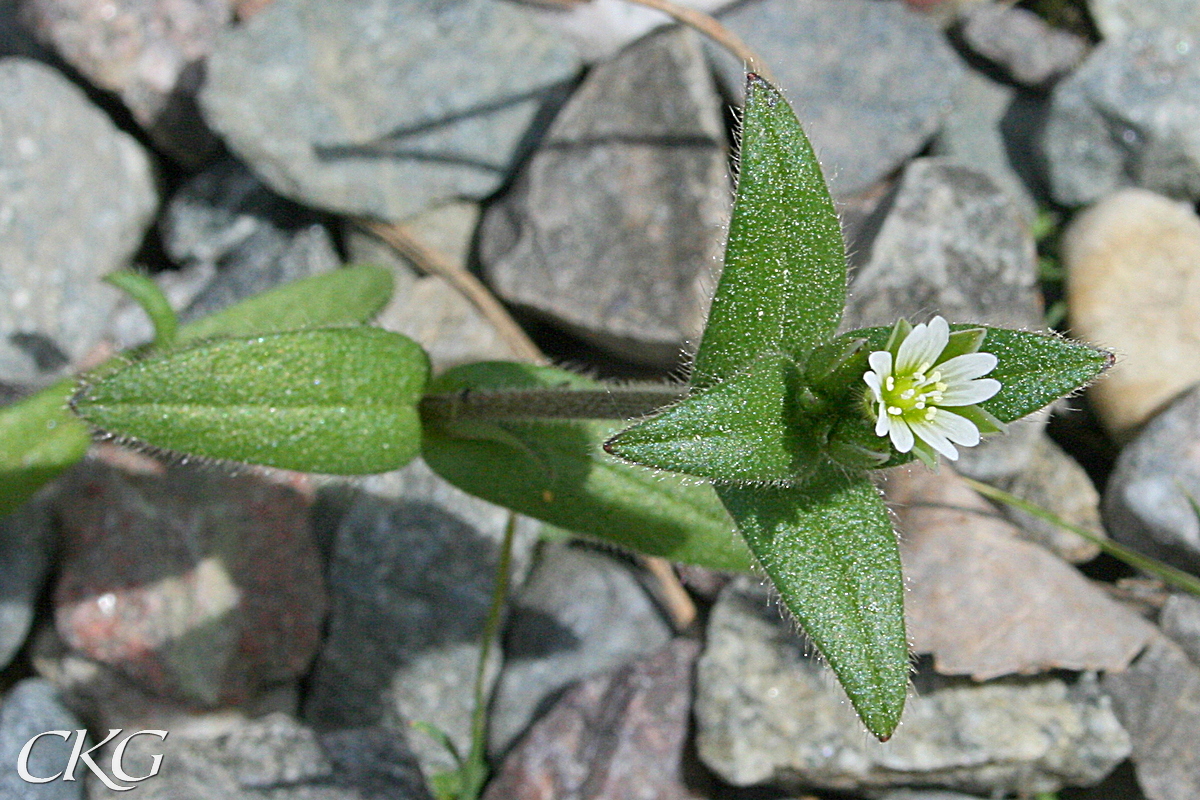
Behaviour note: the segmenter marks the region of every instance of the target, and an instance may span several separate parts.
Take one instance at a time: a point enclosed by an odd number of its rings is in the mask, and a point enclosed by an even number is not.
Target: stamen
[[[895,382],[894,377],[888,376],[885,381],[885,388],[890,391],[895,389]]]
[[[931,407],[926,411],[925,418],[926,421],[932,421],[936,415],[937,409],[933,407]]]
[[[894,415],[898,415],[902,414],[902,410],[898,407],[894,406],[890,406],[887,410],[889,414]]]
[[[948,388],[948,384],[941,382],[937,382],[935,387],[938,392],[945,392]]]
[[[914,407],[919,410],[925,408],[926,406],[924,399],[922,399],[917,401]]]
[[[911,399],[915,394],[915,389],[911,388],[900,394],[900,399],[905,400]]]

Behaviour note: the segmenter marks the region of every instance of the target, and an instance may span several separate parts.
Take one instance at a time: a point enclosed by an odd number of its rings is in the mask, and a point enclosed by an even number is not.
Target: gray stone
[[[217,152],[218,142],[202,121],[194,96],[203,79],[203,62],[221,28],[234,17],[231,0],[73,0],[22,0],[22,14],[41,39],[51,44],[60,56],[94,85],[117,94],[158,145],[184,164],[195,165]]]
[[[547,547],[520,594],[516,596],[505,636],[505,664],[492,699],[489,728],[489,748],[495,755],[505,751],[528,725],[563,688],[576,681],[609,670],[660,648],[671,638],[670,628],[629,569],[601,554],[568,547]]]
[[[1066,206],[1091,203],[1123,186],[1138,186],[1175,197],[1196,200],[1200,193],[1200,34],[1170,29],[1137,30],[1126,37],[1102,42],[1072,75],[1056,86],[1043,144],[1053,199]]]
[[[490,603],[498,549],[509,513],[449,486],[418,460],[400,471],[366,479],[336,532],[329,577],[332,604],[326,640],[310,682],[304,718],[321,731],[382,725],[401,731],[409,721],[428,723],[448,734],[460,752],[468,752],[474,683],[485,616]],[[409,737],[424,769],[431,774],[454,766],[447,753],[427,736]],[[526,519],[519,525],[515,572],[520,575],[527,561],[535,527]],[[492,649],[491,680],[499,663],[498,647]]]
[[[1008,679],[980,684],[919,674],[920,696],[911,697],[901,725],[888,743],[882,745],[865,735],[841,692],[763,590],[743,578],[725,590],[710,616],[707,645],[698,667],[695,714],[699,757],[724,780],[740,787],[768,783],[788,788],[811,787],[851,790],[909,785],[988,794],[1052,792],[1070,784],[1086,785],[1098,781],[1130,753],[1129,739],[1093,680],[1082,679],[1073,687],[1054,677]]]
[[[540,113],[576,72],[581,64],[573,50],[537,26],[526,11],[512,3],[478,0],[276,0],[244,24],[222,33],[210,58],[201,101],[206,118],[227,144],[277,191],[308,205],[341,213],[398,220],[455,197],[483,198],[505,181]]]
[[[487,278],[502,298],[555,321],[597,345],[630,359],[662,366],[677,364],[686,341],[700,334],[712,271],[719,257],[730,203],[720,104],[695,34],[674,30],[639,43],[614,60],[596,67],[568,102],[505,202],[488,210],[481,233],[481,254]]]
[[[1169,595],[1158,620],[1164,634],[1176,642],[1188,655],[1194,663],[1200,666],[1200,598],[1189,594],[1176,593]]]
[[[1189,496],[1200,501],[1200,387],[1195,387],[1148,423],[1139,435],[1121,451],[1105,492],[1103,510],[1106,527],[1113,538],[1142,552],[1194,572],[1200,568],[1200,521],[1189,502]]]
[[[137,785],[139,796],[159,800],[384,800],[430,800],[419,771],[398,734],[390,734],[391,742],[386,745],[368,729],[337,737],[323,737],[285,714],[274,713],[254,720],[235,716],[197,716],[175,723],[166,742],[147,736],[133,738],[123,760],[130,775],[148,774],[154,753],[163,753],[161,772],[153,778]],[[126,794],[106,788],[94,776],[88,782],[88,796],[93,800],[113,800]]]
[[[1105,39],[1119,39],[1140,28],[1184,27],[1200,31],[1200,8],[1191,0],[1088,0],[1087,5],[1092,19]]]
[[[920,790],[903,789],[893,791],[877,796],[874,800],[982,800],[978,795],[967,795],[956,792],[949,792],[934,790]]]
[[[1015,82],[1032,87],[1042,87],[1066,75],[1082,61],[1087,52],[1088,44],[1082,37],[1061,28],[1054,27],[1030,10],[999,3],[984,2],[974,6],[964,14],[961,30],[962,37],[973,52],[999,67]]]
[[[689,725],[693,666],[700,647],[693,641],[678,638],[653,655],[604,674],[590,677],[566,692],[543,719],[539,721],[503,763],[488,788],[483,800],[557,800],[608,800],[612,798],[667,800],[700,800],[701,796],[686,787],[681,763]]]
[[[797,112],[818,154],[835,197],[845,197],[871,187],[917,153],[936,132],[949,107],[954,87],[964,70],[936,24],[901,3],[870,0],[761,0],[739,5],[720,16],[720,21],[741,37],[769,65]],[[741,61],[713,48],[720,76],[732,97],[741,98],[745,72]]]
[[[1032,447],[1029,460],[1022,469],[999,483],[1002,489],[1052,512],[1065,521],[1104,536],[1100,515],[1100,496],[1083,467],[1047,436],[1040,435]],[[1094,558],[1100,553],[1099,546],[1042,519],[1010,506],[1002,505],[1001,510],[1019,529],[1023,537],[1047,548],[1069,562],[1082,563]]]
[[[952,322],[975,322],[1009,328],[1034,329],[1042,326],[1042,303],[1038,283],[1034,240],[1009,196],[984,172],[947,158],[920,158],[907,165],[891,205],[874,240],[862,246],[870,253],[853,273],[842,327],[891,326],[901,315],[914,321],[936,312]],[[977,447],[964,450],[958,464],[964,474],[986,481],[1014,474],[1024,467],[1048,417],[1041,414],[1012,424],[1007,435],[990,438]]]
[[[41,784],[28,784],[20,778],[15,767],[19,753],[28,740],[40,733],[55,730],[76,731],[84,726],[62,705],[53,686],[46,681],[34,678],[21,681],[8,691],[0,708],[0,762],[5,766],[0,772],[0,796],[6,800],[80,800],[83,796],[83,776],[79,773],[75,782],[56,780]],[[30,775],[48,777],[64,770],[75,739],[65,740],[55,736],[43,736],[31,750],[28,765]]]
[[[228,161],[214,166],[190,180],[171,198],[161,223],[164,247],[171,258],[187,269],[210,271],[215,275],[181,314],[185,322],[213,313],[240,300],[282,284],[336,269],[340,263],[332,238],[315,214],[276,195],[241,165]]]
[[[0,58],[11,56],[22,56],[45,61],[49,55],[32,34],[21,22],[18,15],[18,0],[0,0]]]
[[[34,613],[34,605],[45,580],[53,544],[52,534],[53,518],[48,504],[37,498],[7,515],[0,517],[0,670],[8,665],[28,636]]]
[[[150,162],[141,147],[129,136],[121,132],[74,85],[47,66],[21,58],[0,59],[0,203],[0,381],[31,384],[46,383],[69,364],[76,364],[99,340],[119,293],[98,281],[103,275],[123,266],[139,246],[157,203]]]
[[[1107,675],[1102,682],[1103,689],[1111,695],[1113,707],[1133,742],[1133,759],[1139,783],[1148,800],[1194,800],[1200,793],[1200,666],[1190,661],[1182,649],[1163,636],[1154,641],[1128,671]]]
[[[1033,219],[1035,208],[1029,191],[1014,168],[1002,129],[1003,121],[1013,102],[1016,91],[1012,88],[996,82],[972,70],[958,85],[953,97],[951,110],[933,144],[932,155],[948,157],[985,173],[1006,193],[1020,212],[1022,220],[1028,225]]]

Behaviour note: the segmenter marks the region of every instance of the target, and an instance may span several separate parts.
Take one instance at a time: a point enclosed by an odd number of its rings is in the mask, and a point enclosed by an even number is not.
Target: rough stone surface
[[[312,206],[342,213],[398,220],[455,197],[481,198],[495,191],[507,177],[537,117],[560,88],[576,74],[580,61],[572,49],[536,25],[528,12],[514,4],[482,0],[276,0],[244,24],[221,35],[208,62],[208,75],[201,99],[206,118],[227,144],[277,191]]]
[[[1105,492],[1103,509],[1105,522],[1112,537],[1143,552],[1194,572],[1200,569],[1200,524],[1187,496],[1200,500],[1200,387],[1192,389],[1150,422],[1137,437],[1121,451]]]
[[[1088,680],[1071,687],[1056,678],[1044,677],[975,684],[963,679],[916,679],[924,684],[919,696],[910,699],[903,723],[889,742],[882,745],[863,733],[842,693],[770,601],[765,590],[741,578],[725,590],[710,616],[707,647],[698,664],[696,709],[698,751],[702,761],[726,781],[740,787],[768,783],[792,789],[801,786],[849,790],[909,785],[983,793],[1055,791],[1066,784],[1094,784],[1130,753],[1129,739],[1110,709],[1108,701]]]
[[[1161,28],[1131,32],[1128,36],[1102,42],[1079,68],[1056,87],[1043,143],[1053,198],[1065,206],[1091,203],[1120,188],[1131,185],[1194,201],[1200,194],[1200,33]]]
[[[1019,540],[1019,532],[945,466],[936,474],[920,466],[890,470],[884,488],[901,534],[901,556],[909,589],[905,599],[907,628],[914,652],[934,655],[934,667],[943,674],[970,675],[979,681],[1010,674],[1030,674],[1055,669],[1116,671],[1125,668],[1154,635],[1154,627],[1116,602],[1076,571],[1040,547]]]
[[[9,514],[0,517],[0,669],[6,667],[26,640],[34,615],[34,605],[45,580],[53,544],[53,521],[48,504],[36,498]]]
[[[1178,593],[1169,596],[1160,614],[1159,622],[1164,634],[1176,642],[1196,665],[1200,666],[1200,599],[1193,595]]]
[[[164,753],[161,771],[153,779],[137,785],[139,796],[159,800],[325,800],[428,800],[429,796],[411,754],[406,753],[401,738],[387,748],[392,752],[377,752],[373,769],[364,770],[358,762],[363,744],[375,744],[371,749],[379,750],[379,742],[360,741],[371,736],[368,731],[355,731],[357,741],[325,738],[286,715],[277,713],[255,719],[211,716],[195,717],[171,727],[166,743],[152,737],[136,737],[126,751],[124,762],[131,775],[147,774],[154,753]],[[87,785],[91,800],[114,800],[127,794],[106,789],[94,776]]]
[[[317,648],[326,603],[319,558],[308,520],[308,503],[294,492],[249,473],[234,477],[212,467],[168,466],[161,475],[131,475],[91,462],[76,470],[57,503],[63,526],[62,564],[54,599],[56,627],[67,644],[92,658],[115,667],[150,690],[201,707],[245,702],[268,686],[293,680],[305,671]]]
[[[485,800],[606,800],[613,798],[654,798],[658,800],[689,800],[700,797],[684,787],[680,763],[689,724],[693,664],[700,648],[695,642],[678,639],[651,656],[582,682],[563,695],[506,759],[484,795]]]
[[[481,236],[481,254],[487,277],[501,298],[555,321],[596,344],[629,359],[665,366],[676,364],[686,341],[699,334],[728,215],[729,191],[720,105],[695,34],[674,30],[634,45],[615,60],[596,67],[567,103],[506,201],[488,211]]]
[[[1092,19],[1105,39],[1118,39],[1137,29],[1147,28],[1184,27],[1200,31],[1200,8],[1191,0],[1088,0],[1087,5]]]
[[[1088,45],[1082,37],[1060,28],[1055,28],[1029,9],[988,2],[975,5],[964,14],[961,30],[962,37],[973,52],[999,67],[1015,82],[1032,87],[1042,87],[1066,75],[1080,63],[1087,53]]]
[[[869,0],[763,0],[737,6],[720,16],[720,21],[742,38],[771,67],[810,136],[834,195],[842,198],[871,187],[917,153],[936,132],[949,107],[954,86],[964,70],[936,24],[900,3]],[[713,47],[719,73],[731,96],[741,98],[745,73],[741,62]]]
[[[52,45],[59,55],[94,85],[117,94],[156,143],[185,164],[196,164],[215,152],[218,142],[203,124],[194,96],[203,79],[203,61],[222,27],[232,19],[233,9],[229,0],[22,0],[22,14],[41,39]]]
[[[971,71],[959,83],[953,96],[951,109],[933,144],[933,155],[950,157],[956,162],[986,173],[996,185],[1006,193],[1018,209],[1024,222],[1033,221],[1034,203],[1029,191],[1014,168],[1011,154],[1003,133],[1004,120],[1014,101],[1016,90],[992,80],[977,72]]]
[[[1032,449],[1030,460],[1020,472],[1000,483],[1002,488],[1019,497],[1050,511],[1066,521],[1103,536],[1100,511],[1100,496],[1083,467],[1047,436],[1040,436]],[[1077,535],[1023,511],[1005,505],[1000,508],[1004,515],[1018,526],[1022,537],[1045,547],[1070,563],[1082,563],[1095,558],[1100,552],[1099,547]]]
[[[183,186],[170,200],[160,226],[164,247],[170,257],[186,269],[210,271],[214,276],[181,314],[185,322],[212,313],[241,300],[281,284],[337,269],[340,263],[332,238],[316,214],[276,195],[241,165],[227,160],[200,173]]]
[[[609,670],[660,648],[671,638],[670,628],[629,569],[605,555],[567,547],[547,547],[520,594],[515,597],[504,641],[505,663],[492,700],[488,746],[493,753],[503,753],[561,689],[578,680]]]
[[[538,20],[548,28],[556,31],[573,44],[585,60],[591,62],[608,60],[617,54],[622,48],[655,29],[671,24],[673,20],[664,13],[620,0],[590,0],[567,7],[555,6],[539,11]],[[679,5],[710,13],[732,4],[736,0],[679,0]]]
[[[70,363],[77,363],[100,338],[104,324],[117,299],[118,291],[99,282],[100,277],[124,265],[140,244],[157,202],[148,156],[132,138],[121,132],[73,85],[49,67],[23,58],[0,59],[0,218],[0,381],[30,384],[46,383]]]
[[[1179,647],[1164,637],[1158,637],[1129,671],[1104,677],[1103,688],[1112,698],[1112,706],[1133,741],[1133,758],[1139,783],[1148,800],[1190,800],[1200,796],[1200,666],[1190,660]]]
[[[7,692],[0,708],[0,760],[5,766],[0,772],[0,796],[8,800],[81,800],[83,796],[82,774],[73,782],[58,780],[36,785],[26,783],[19,776],[15,767],[19,753],[27,741],[37,734],[53,730],[73,731],[83,727],[61,704],[53,686],[45,680],[33,678],[19,682]],[[74,740],[67,741],[55,736],[41,737],[30,753],[28,767],[31,775],[47,777],[62,771],[71,753]]]
[[[430,723],[448,734],[462,753],[468,751],[474,680],[483,625],[491,597],[497,553],[509,513],[463,493],[441,480],[419,460],[400,471],[366,479],[337,530],[330,566],[331,609],[327,637],[309,685],[305,719],[321,731],[382,725],[400,731],[411,721]],[[454,766],[442,747],[425,736],[412,736],[410,741],[425,770],[431,774]],[[515,570],[520,576],[532,544],[533,526],[526,520],[519,527]]]
[[[1112,195],[1075,219],[1064,236],[1063,254],[1067,275],[1067,296],[1073,331],[1078,337],[1115,350],[1119,361],[1088,394],[1103,424],[1118,437],[1125,437],[1200,377],[1200,361],[1196,357],[1196,344],[1200,337],[1200,221],[1190,207],[1143,190],[1125,190]]]

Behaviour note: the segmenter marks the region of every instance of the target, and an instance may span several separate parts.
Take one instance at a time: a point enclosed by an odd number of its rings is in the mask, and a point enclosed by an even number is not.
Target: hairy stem
[[[481,391],[468,389],[448,394],[427,395],[421,400],[420,407],[423,417],[443,421],[522,419],[634,419],[648,415],[677,402],[687,395],[687,387],[664,385],[660,387],[614,387],[594,390],[550,389]]]

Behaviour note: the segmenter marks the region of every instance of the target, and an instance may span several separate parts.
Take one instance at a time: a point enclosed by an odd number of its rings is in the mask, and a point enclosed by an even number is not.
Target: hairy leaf
[[[74,379],[65,379],[38,393],[0,409],[0,515],[8,514],[30,497],[38,488],[84,457],[91,440],[87,426],[69,413],[67,402],[74,388]]]
[[[379,472],[399,468],[418,453],[421,427],[416,407],[428,376],[428,358],[418,345],[403,336],[371,327],[296,331],[245,339],[218,340],[106,370],[98,380],[83,387],[73,399],[73,408],[90,423],[116,436],[167,450],[306,471],[348,474]]]
[[[709,485],[622,462],[604,453],[601,446],[623,423],[616,421],[553,420],[533,419],[492,421],[427,419],[422,449],[425,460],[438,474],[467,492],[532,517],[641,552],[719,569],[748,570],[754,561]],[[562,370],[506,362],[486,362],[453,369],[431,382],[430,393],[547,388],[596,389],[602,384]]]
[[[828,465],[802,487],[755,487],[719,485],[716,490],[791,612],[834,671],[863,722],[874,735],[884,740],[893,733],[905,705],[909,664],[904,622],[901,564],[891,522],[877,490],[866,477],[849,475]]]
[[[739,178],[722,273],[693,370],[692,383],[697,388],[708,387],[748,368],[759,356],[771,352],[784,352],[799,360],[813,348],[831,338],[840,320],[846,294],[846,264],[841,228],[816,157],[791,108],[774,86],[751,74],[742,124]]]

